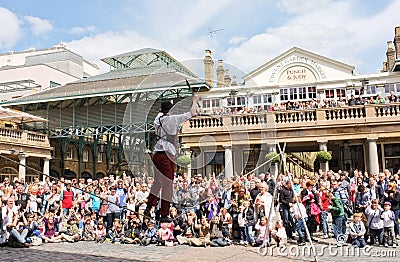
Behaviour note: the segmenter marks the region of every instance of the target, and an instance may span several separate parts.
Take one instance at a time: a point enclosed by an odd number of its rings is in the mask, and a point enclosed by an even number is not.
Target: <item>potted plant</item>
[[[265,156],[265,160],[267,161],[271,161],[272,164],[280,162],[280,155],[276,152],[273,151],[268,153]]]
[[[321,162],[327,162],[331,160],[332,158],[332,154],[327,151],[319,151],[317,154],[317,159]]]
[[[185,155],[180,155],[177,159],[177,164],[180,166],[184,167],[188,166],[191,162],[191,158],[189,156]]]

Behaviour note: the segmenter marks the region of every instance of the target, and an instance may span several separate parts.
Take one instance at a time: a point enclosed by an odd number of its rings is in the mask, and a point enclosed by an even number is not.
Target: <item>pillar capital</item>
[[[378,139],[377,137],[372,137],[374,138],[367,138],[367,142],[371,143],[375,142],[375,144]]]
[[[328,140],[317,140],[317,142],[319,145],[319,150],[322,151],[327,151],[327,146]]]

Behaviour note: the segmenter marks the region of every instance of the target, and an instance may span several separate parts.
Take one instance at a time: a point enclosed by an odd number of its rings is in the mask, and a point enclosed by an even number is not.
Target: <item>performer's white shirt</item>
[[[154,122],[155,129],[158,136],[166,138],[166,131],[170,135],[176,135],[178,132],[179,125],[183,123],[192,117],[191,112],[186,113],[177,115],[161,115],[161,114],[157,116]],[[158,139],[158,140],[153,151],[157,152],[164,151],[172,155],[176,155],[177,151],[174,144],[171,143],[164,139]],[[161,120],[162,129],[160,125]]]

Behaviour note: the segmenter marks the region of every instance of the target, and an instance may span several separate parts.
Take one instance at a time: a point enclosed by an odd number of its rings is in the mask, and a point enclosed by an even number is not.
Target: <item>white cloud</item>
[[[24,16],[23,18],[30,23],[31,27],[31,29],[34,35],[38,36],[46,34],[48,32],[53,30],[53,25],[47,20],[32,16]]]
[[[241,37],[239,36],[237,37],[233,37],[229,40],[229,44],[234,45],[240,44],[241,43],[247,40],[249,38],[245,37]]]
[[[265,32],[255,35],[237,46],[233,46],[224,52],[224,60],[232,64],[239,64],[246,70],[252,70],[277,56],[281,53],[295,46],[356,66],[356,72],[369,73],[379,71],[382,62],[374,60],[380,54],[374,53],[380,45],[382,54],[382,61],[385,60],[386,40],[393,40],[393,30],[398,22],[398,10],[400,10],[400,1],[394,1],[383,10],[377,10],[373,13],[368,14],[355,12],[359,1],[309,0],[305,1],[295,0],[281,0],[279,3],[282,10],[292,15],[285,23],[279,26],[267,28]],[[372,62],[377,66],[371,66]],[[369,70],[369,72],[362,71]]]
[[[89,26],[85,27],[74,27],[70,29],[67,31],[69,34],[76,35],[83,35],[87,33],[94,32],[96,28],[94,27],[96,26]]]
[[[171,43],[166,43],[159,40],[153,40],[140,35],[136,32],[132,31],[115,32],[109,31],[107,32],[85,37],[81,39],[72,41],[66,43],[68,48],[83,56],[86,59],[100,66],[101,73],[109,70],[109,66],[99,60],[102,58],[149,47],[166,51],[178,60],[185,60],[191,58],[193,58],[195,53],[189,50],[196,50],[199,46],[193,45],[188,48],[182,48],[186,45],[183,41],[178,45],[174,45]]]
[[[12,47],[18,40],[21,36],[21,33],[20,22],[18,18],[15,14],[4,8],[0,7],[0,24],[3,25],[0,31],[0,49],[7,49]]]

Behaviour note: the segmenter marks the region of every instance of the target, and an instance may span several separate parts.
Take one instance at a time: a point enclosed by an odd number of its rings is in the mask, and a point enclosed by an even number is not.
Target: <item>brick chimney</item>
[[[387,42],[388,46],[386,54],[387,58],[387,71],[391,71],[394,64],[395,56],[395,52],[393,48],[392,41],[389,41]]]
[[[204,65],[205,77],[205,82],[211,86],[213,86],[213,82],[214,76],[213,78],[214,66],[214,62],[211,55],[211,50],[205,50],[205,56],[203,60]]]
[[[400,26],[396,26],[398,27],[395,27],[395,35],[393,43],[394,43],[396,54],[396,59],[400,59]]]
[[[383,62],[383,70],[382,68],[381,72],[387,72],[388,71],[387,68],[387,62]]]
[[[237,77],[236,76],[232,76],[232,81],[231,85],[233,86],[237,86]]]
[[[231,85],[231,77],[229,75],[229,70],[227,69],[225,70],[224,81],[226,87],[232,86]]]
[[[216,72],[217,72],[217,87],[223,87],[224,85],[224,74],[223,63],[222,65],[223,61],[222,60],[218,60],[218,64]]]

